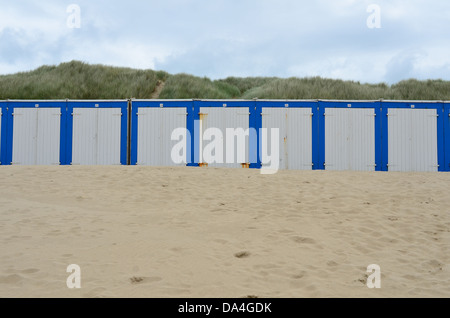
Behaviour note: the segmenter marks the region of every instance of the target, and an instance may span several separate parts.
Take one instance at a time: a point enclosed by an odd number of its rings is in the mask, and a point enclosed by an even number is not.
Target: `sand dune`
[[[282,171],[274,175],[260,175],[258,170],[238,169],[122,167],[6,167],[0,167],[0,297],[350,297],[450,297],[450,194],[450,173],[383,173]],[[81,268],[81,289],[68,290],[66,267],[77,263]],[[378,264],[381,268],[381,289],[369,289],[366,285],[368,264]]]

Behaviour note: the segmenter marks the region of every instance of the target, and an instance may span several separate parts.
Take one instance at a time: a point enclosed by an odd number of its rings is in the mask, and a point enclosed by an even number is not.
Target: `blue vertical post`
[[[195,101],[193,100],[187,104],[187,116],[186,127],[188,132],[187,137],[187,145],[186,143],[187,151],[186,158],[187,162],[187,166],[197,166],[195,159],[195,144],[197,136],[195,127],[196,121],[199,117],[198,112],[199,114],[199,108]]]
[[[128,101],[121,103],[121,144],[120,159],[121,165],[127,165],[128,140],[127,136],[128,130]]]
[[[132,104],[131,99],[129,99],[127,105],[127,165],[130,165],[131,163],[131,137],[132,139],[131,132],[131,108]]]
[[[389,160],[389,155],[388,151],[389,147],[388,136],[388,123],[389,117],[388,119],[389,106],[382,101],[380,102],[381,106],[381,124],[382,130],[381,128],[382,148],[382,171],[389,171],[389,166],[388,168]]]
[[[325,170],[325,107],[321,101],[317,101],[317,105],[313,107],[312,136],[312,142],[313,164],[313,170]]]
[[[374,103],[375,123],[375,164],[376,164],[375,171],[383,171],[383,113],[382,108],[381,101],[379,101]]]
[[[444,128],[444,134],[443,141],[444,139],[445,163],[444,171],[450,171],[450,103],[444,103],[444,114],[443,118]]]
[[[261,169],[261,154],[260,156],[261,148],[260,144],[261,140],[260,130],[262,127],[262,103],[255,100],[249,107],[250,111],[249,124],[250,131],[249,144],[249,149],[250,169]],[[254,132],[256,133],[252,133],[252,129]]]
[[[68,106],[67,99],[65,103],[61,105],[60,127],[60,165],[68,165],[67,152],[67,110]]]
[[[7,124],[7,106],[6,102],[2,101],[3,102],[0,102],[1,115],[0,119],[1,123],[1,131],[0,136],[1,134],[0,145],[0,165],[5,165],[6,163],[6,159],[5,155],[6,151],[6,144]]]
[[[447,170],[445,159],[445,128],[444,130],[445,122],[446,118],[445,117],[444,103],[438,103],[437,105],[436,103],[438,117],[437,118],[437,140],[438,146],[437,144],[438,154],[438,171],[443,172]]]
[[[133,100],[131,100],[131,134],[130,155],[130,165],[137,165],[137,157],[138,149],[137,151],[138,137],[138,107],[136,103],[133,103]]]
[[[190,113],[188,110],[188,115],[187,128],[190,134],[190,139],[191,139],[189,147],[190,151],[190,161],[188,158],[188,162],[187,166],[192,166],[190,167],[198,166],[199,162],[199,140],[201,133],[199,128],[200,114],[200,105],[201,101],[197,100],[193,100],[190,109]]]
[[[73,103],[71,103],[68,99],[67,103],[66,126],[66,162],[67,166],[72,164],[73,132],[73,117],[74,119],[73,112]]]
[[[13,117],[14,107],[12,102],[8,101],[7,104],[7,117],[6,121],[7,121],[6,145],[5,164],[7,165],[11,165],[12,163],[13,140],[13,128],[14,122]]]

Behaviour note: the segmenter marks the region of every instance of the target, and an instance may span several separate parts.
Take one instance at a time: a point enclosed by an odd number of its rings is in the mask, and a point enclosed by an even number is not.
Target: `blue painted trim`
[[[73,143],[73,108],[74,104],[72,103],[67,102],[67,108],[66,129],[66,165],[72,165]]]
[[[254,134],[250,134],[249,142],[250,166],[248,166],[252,169],[257,169],[261,168],[262,163],[261,162],[261,137],[260,130],[262,127],[262,107],[263,103],[258,101],[254,101],[250,107],[249,128],[255,132]]]
[[[444,113],[443,117],[444,133],[444,138],[443,136],[445,153],[444,157],[445,157],[444,171],[450,171],[450,103],[444,103]]]
[[[14,119],[13,113],[15,108],[36,108],[35,104],[39,104],[39,108],[59,108],[61,112],[60,123],[60,142],[59,161],[61,165],[65,160],[65,150],[64,143],[65,139],[66,131],[64,124],[64,117],[66,106],[66,101],[31,101],[7,101],[8,114],[7,115],[7,125],[6,158],[6,164],[12,164],[13,146]]]
[[[325,163],[325,116],[324,116],[326,108],[337,108],[356,109],[360,108],[367,109],[373,109],[375,114],[374,121],[374,125],[375,147],[374,151],[375,155],[374,161],[376,166],[375,167],[375,171],[382,171],[383,164],[382,161],[383,146],[382,141],[382,118],[381,103],[378,101],[319,101],[320,107],[320,116],[324,120],[320,120],[319,127],[319,142],[320,148],[318,149],[319,153],[318,156],[322,165]],[[324,165],[322,169],[325,169]]]
[[[189,118],[188,129],[191,135],[190,154],[191,161],[186,165],[192,167],[197,167],[199,162],[199,145],[200,131],[199,127],[200,115],[200,101],[194,100],[192,103],[192,116],[193,117]]]
[[[137,157],[138,149],[137,151],[138,131],[138,118],[137,114],[138,110],[138,103],[132,101],[131,104],[131,135],[130,156],[130,165],[137,165]]]
[[[382,101],[383,106],[389,108],[398,108],[419,109],[437,109],[442,106],[442,102],[433,102],[411,101],[398,101],[400,102],[392,101]]]
[[[120,108],[122,113],[121,120],[121,136],[120,157],[120,161],[122,165],[127,165],[127,140],[128,110],[127,112],[128,104],[128,100],[118,101],[97,101],[67,100],[67,109],[68,117],[70,117],[67,121],[66,151],[67,155],[66,160],[67,164],[72,164],[73,131],[73,108]]]
[[[0,150],[0,165],[5,165],[6,163],[6,150],[7,130],[7,105],[6,101],[0,101],[1,114],[2,114],[0,119],[1,121],[1,129]]]
[[[312,170],[320,170],[321,165],[320,160],[319,153],[320,141],[319,143],[320,118],[321,114],[320,113],[320,106],[318,100],[312,108],[313,117],[312,115],[312,161],[313,167],[312,165]]]
[[[161,108],[161,106],[164,108],[183,108],[187,107],[193,103],[191,100],[161,100],[157,101],[153,100],[132,100],[132,105],[133,105],[138,108],[140,107]]]
[[[186,121],[186,128],[188,132],[186,148],[187,150],[186,158],[187,160],[187,166],[193,166],[194,160],[194,142],[193,142],[195,139],[194,126],[196,115],[195,110],[194,101],[190,101],[187,105],[187,113],[188,113]]]
[[[12,106],[12,103],[8,101],[7,104],[7,120],[6,118],[7,123],[6,144],[5,164],[7,165],[11,165],[12,163],[13,137],[13,127],[14,123],[13,119],[13,115],[12,115],[14,110]]]
[[[131,130],[130,161],[130,165],[137,165],[138,145],[138,115],[137,115],[139,107],[147,107],[160,108],[161,106],[165,108],[186,108],[187,115],[186,120],[186,129],[188,130],[187,139],[187,151],[186,155],[187,161],[187,166],[191,166],[193,152],[192,147],[192,137],[194,133],[194,107],[193,101],[189,100],[141,100],[135,101],[131,100]]]
[[[441,102],[432,102],[410,101],[402,101],[400,102],[390,101],[388,102],[383,102],[383,107],[386,114],[386,118],[384,130],[386,134],[386,139],[383,144],[384,148],[383,156],[387,166],[389,158],[388,149],[388,119],[387,115],[389,112],[389,108],[395,108],[418,109],[436,109],[437,116],[437,134],[438,164],[439,166],[438,171],[446,171],[445,154],[445,141],[444,137],[445,133],[444,106]],[[388,167],[386,170],[389,171]]]
[[[376,107],[380,102],[378,101],[319,101],[320,104],[325,108],[371,108],[371,109]],[[350,103],[351,107],[348,106]]]
[[[218,107],[223,108],[225,103],[227,108],[234,107],[247,107],[251,108],[251,105],[255,105],[253,100],[240,101],[226,100],[221,101],[217,100],[195,100],[194,102],[199,108],[202,107]]]
[[[64,106],[61,107],[60,128],[60,165],[67,165],[67,101],[66,103],[65,101]]]
[[[375,171],[383,171],[383,117],[382,106],[380,101],[374,103],[375,111],[375,165],[376,163]]]
[[[388,130],[388,113],[389,109],[387,105],[382,101],[381,104],[381,124],[382,130],[381,128],[382,134],[381,136],[382,140],[382,171],[389,171],[389,166],[388,168],[389,160],[389,154],[388,150],[389,145]]]
[[[439,166],[437,171],[442,172],[446,171],[445,162],[445,142],[444,135],[445,137],[444,126],[444,120],[445,122],[444,113],[445,115],[444,108],[444,104],[442,103],[443,104],[439,104],[437,111],[437,136],[438,164]]]
[[[259,115],[263,112],[263,108],[310,108],[313,114],[312,119],[312,154],[311,163],[313,164],[312,169],[316,171],[316,168],[319,164],[317,153],[319,136],[318,135],[319,130],[318,127],[318,101],[300,101],[288,100],[270,101],[258,100],[256,103],[258,110]],[[258,134],[258,152],[259,156],[258,158],[259,168],[261,165],[261,145],[260,134]],[[260,116],[259,124],[257,132],[262,126],[262,116]]]
[[[121,111],[122,114],[121,119],[121,153],[120,155],[121,165],[127,165],[127,160],[128,142],[127,138],[128,134],[128,101],[127,101],[122,104]]]
[[[315,111],[313,117],[315,117],[315,121],[313,123],[313,152],[315,155],[315,160],[313,170],[325,170],[325,106],[323,102],[319,100]]]
[[[385,134],[385,139],[383,143],[383,156],[386,166],[386,171],[390,171],[387,166],[388,164],[388,116],[389,108],[416,109],[435,109],[437,112],[437,134],[438,164],[439,166],[438,171],[446,171],[445,155],[444,124],[444,111],[442,102],[432,102],[410,101],[399,101],[401,102],[391,101],[387,102],[383,101],[382,103],[385,114],[386,115],[382,117],[386,117],[384,124],[383,131]]]
[[[187,165],[190,166],[198,166],[199,160],[199,134],[200,136],[199,125],[200,115],[199,115],[201,107],[217,107],[224,108],[226,104],[226,108],[241,107],[248,107],[250,114],[252,113],[252,109],[254,109],[255,102],[251,100],[243,101],[235,100],[194,100],[194,132],[191,136],[193,141],[193,145],[191,147],[193,154],[193,163]],[[256,119],[253,123],[251,120],[251,115],[249,117],[249,128],[253,126],[250,125],[254,124],[256,127],[259,125]],[[261,166],[257,167],[258,163],[252,165],[252,168],[258,168]],[[258,137],[255,139],[258,140]],[[255,138],[251,138],[252,140]],[[256,114],[253,115],[256,116]]]

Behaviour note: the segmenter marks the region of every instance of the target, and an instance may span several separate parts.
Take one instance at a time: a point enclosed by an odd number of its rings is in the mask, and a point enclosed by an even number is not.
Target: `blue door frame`
[[[301,101],[297,100],[256,100],[256,107],[257,113],[254,117],[255,126],[259,132],[259,128],[262,128],[262,118],[263,108],[311,108],[312,114],[312,156],[311,160],[312,164],[312,169],[316,170],[320,169],[319,158],[318,153],[320,148],[319,143],[319,135],[320,129],[319,127],[320,123],[318,114],[319,110],[319,105],[317,100],[305,100]],[[261,168],[261,143],[260,134],[258,134],[258,141],[257,145],[258,149],[258,163],[254,168]]]
[[[14,117],[14,110],[17,108],[59,108],[61,112],[60,125],[60,164],[63,164],[65,157],[65,145],[66,127],[65,123],[66,113],[66,101],[41,101],[37,100],[35,101],[6,101],[6,110],[7,108],[6,116],[2,116],[4,121],[2,123],[2,158],[3,156],[2,164],[8,165],[12,165],[13,147]],[[5,130],[3,130],[3,124],[5,124]],[[5,132],[5,136],[3,136],[3,132]]]
[[[444,117],[444,102],[411,101],[382,101],[383,116],[383,135],[387,137],[383,139],[383,165],[384,171],[388,171],[388,162],[389,157],[388,148],[388,114],[390,108],[411,109],[435,109],[437,112],[437,143],[438,171],[442,172],[444,171],[448,171],[445,161],[446,153],[446,149],[444,127],[445,122]]]
[[[98,101],[94,100],[90,101],[86,100],[68,100],[67,103],[66,119],[67,135],[65,138],[65,149],[66,157],[65,155],[64,165],[70,165],[72,161],[73,132],[73,109],[76,108],[120,108],[122,113],[121,120],[121,132],[120,161],[122,165],[127,165],[127,150],[128,118],[128,100],[114,100]]]
[[[160,108],[186,108],[187,112],[186,127],[190,134],[191,138],[187,137],[187,152],[186,156],[188,163],[187,165],[190,166],[193,161],[192,155],[193,153],[192,149],[191,140],[194,135],[194,102],[191,100],[132,100],[131,105],[131,124],[130,161],[130,165],[137,165],[138,147],[138,109],[143,107]]]
[[[383,139],[387,137],[383,133],[382,109],[380,101],[319,101],[319,114],[318,118],[320,122],[319,126],[318,147],[318,153],[320,169],[325,169],[325,108],[343,108],[350,109],[355,108],[374,109],[375,119],[374,117],[375,137],[375,156],[374,160],[375,164],[375,171],[384,171],[384,166],[382,161],[383,147]]]
[[[5,165],[7,162],[6,156],[7,146],[7,102],[5,101],[0,101],[1,116],[0,119],[1,126],[0,141],[0,165]]]
[[[258,132],[262,122],[261,117],[261,109],[257,106],[256,101],[252,100],[193,100],[193,118],[189,121],[189,126],[193,142],[191,146],[191,161],[192,163],[187,166],[199,166],[199,148],[198,141],[201,133],[199,127],[200,126],[195,124],[200,122],[200,108],[205,107],[224,108],[249,107],[249,129]],[[259,139],[259,133],[254,134],[250,133],[249,140],[249,148],[250,168],[261,168],[260,156],[258,155],[260,150]]]
[[[445,102],[444,104],[443,102],[444,110],[443,118],[444,134],[443,138],[444,146],[444,153],[445,151],[444,160],[445,164],[444,165],[443,171],[450,171],[450,102]]]

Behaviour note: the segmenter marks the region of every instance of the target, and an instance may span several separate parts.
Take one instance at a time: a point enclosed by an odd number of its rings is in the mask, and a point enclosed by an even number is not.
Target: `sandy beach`
[[[104,167],[59,166],[51,167],[0,166],[0,297],[249,297],[450,297],[450,173],[335,172],[321,171],[281,171],[274,175],[261,175],[258,170],[241,169],[185,168],[161,168],[126,166]],[[70,289],[66,286],[67,268],[72,263],[81,267],[81,289]],[[366,285],[369,264],[378,264],[381,269],[381,289],[369,289]]]

